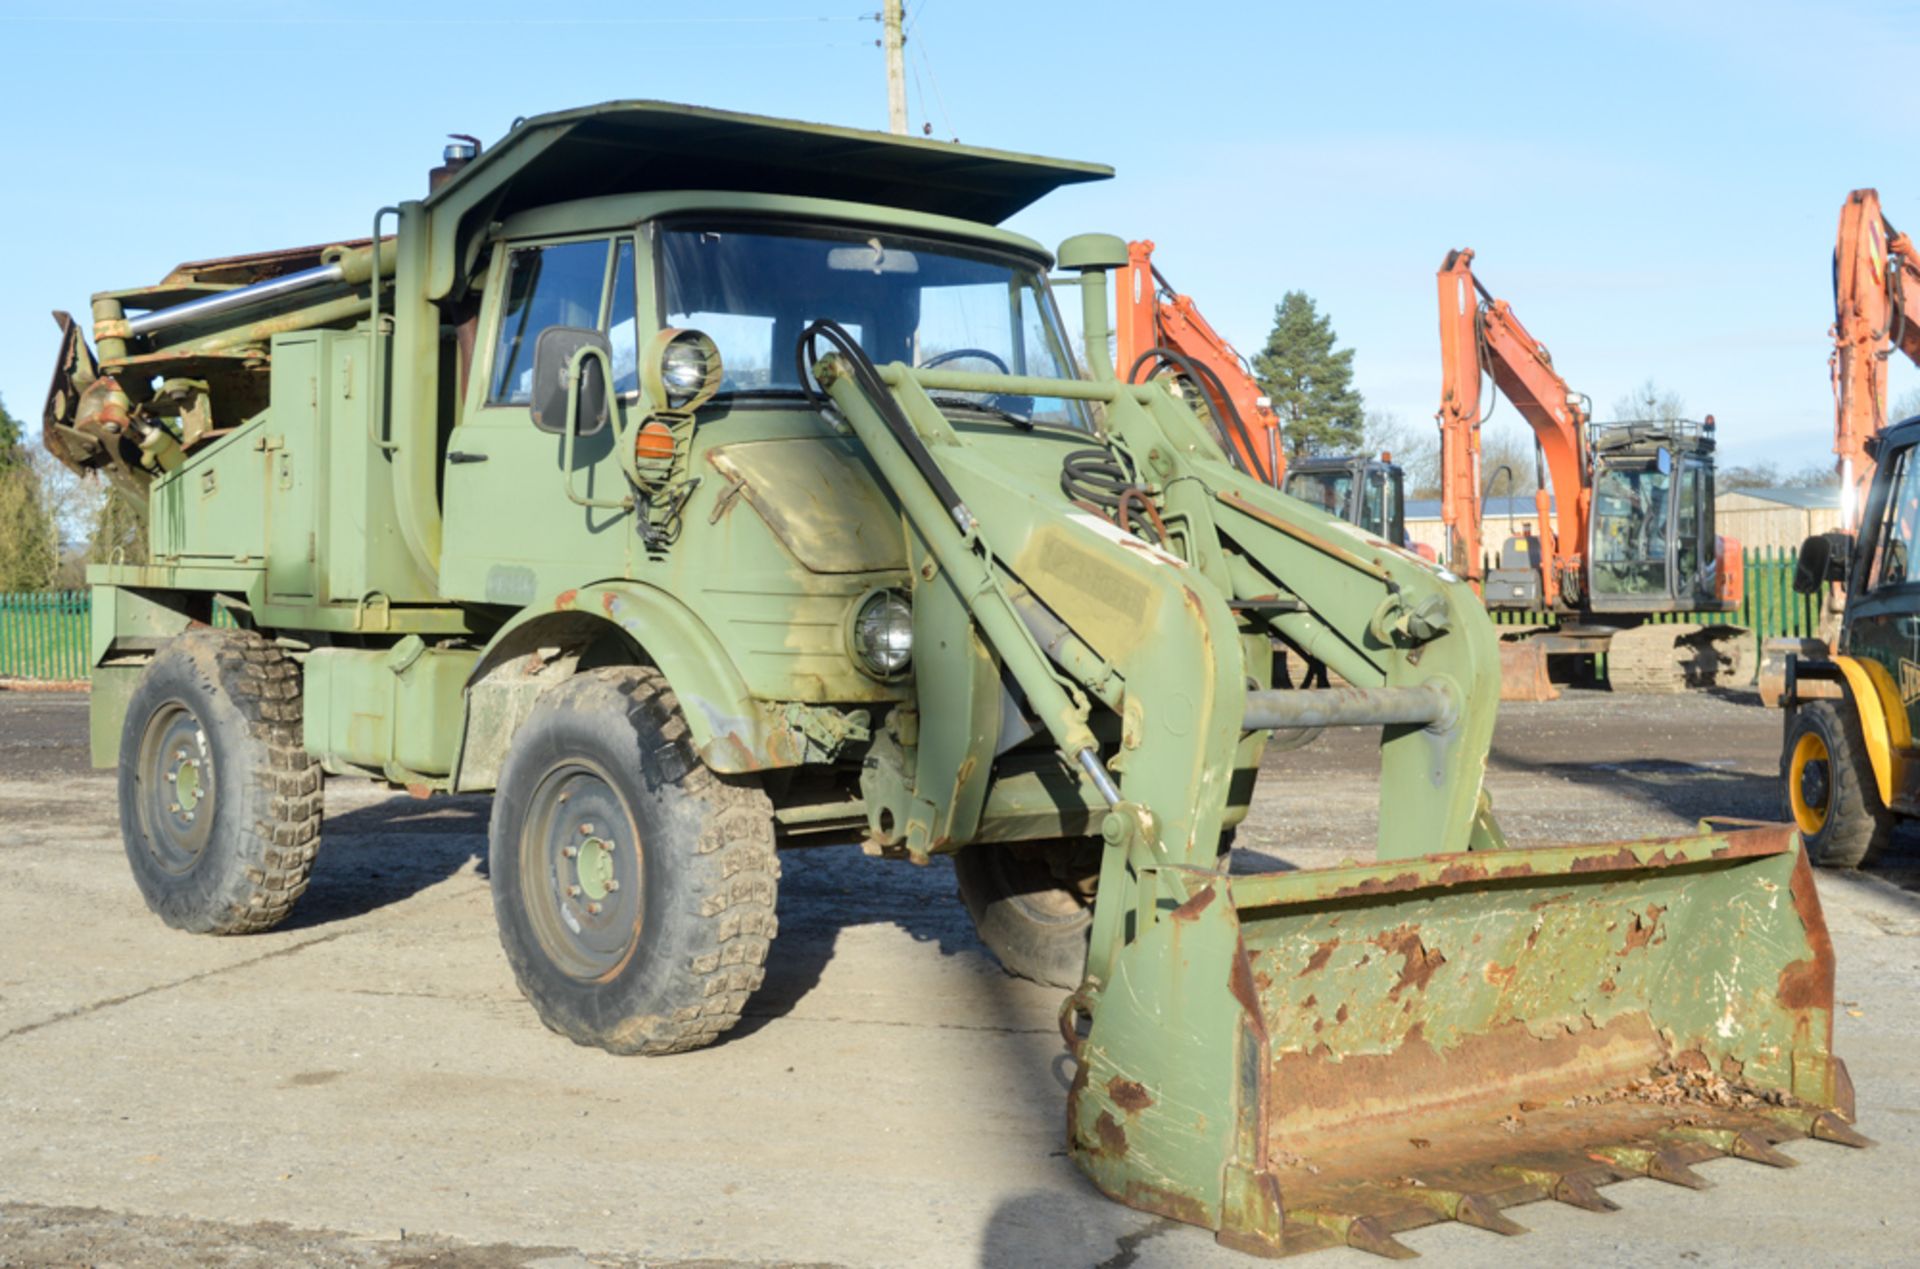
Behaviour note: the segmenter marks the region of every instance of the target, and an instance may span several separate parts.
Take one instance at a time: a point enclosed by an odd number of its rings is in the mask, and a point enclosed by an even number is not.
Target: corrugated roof
[[[1441,502],[1437,499],[1407,499],[1404,505],[1404,518],[1409,521],[1426,520],[1438,521],[1441,517]],[[1511,499],[1512,513],[1515,518],[1535,516],[1533,491],[1516,492]],[[1483,513],[1485,517],[1504,519],[1508,514],[1509,498],[1504,494],[1498,494],[1487,500]],[[1553,505],[1551,496],[1548,504],[1551,511]]]
[[[1748,488],[1733,490],[1723,489],[1717,492],[1720,499],[1736,495],[1803,509],[1837,509],[1840,505],[1840,488],[1837,484],[1806,487]]]

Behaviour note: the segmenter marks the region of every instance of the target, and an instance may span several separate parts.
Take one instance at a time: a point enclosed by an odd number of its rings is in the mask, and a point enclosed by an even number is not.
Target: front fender
[[[562,590],[545,604],[529,606],[494,634],[467,683],[469,699],[467,737],[463,739],[463,765],[476,737],[472,690],[502,666],[543,646],[585,646],[609,629],[616,629],[640,650],[641,659],[662,671],[678,700],[696,749],[707,766],[726,774],[797,765],[807,754],[803,737],[797,736],[778,707],[752,699],[744,679],[716,636],[690,608],[666,592],[641,582],[619,581]]]

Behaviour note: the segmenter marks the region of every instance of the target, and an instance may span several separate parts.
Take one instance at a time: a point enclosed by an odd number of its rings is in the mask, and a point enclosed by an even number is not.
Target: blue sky
[[[1727,462],[1773,461],[1788,470],[1829,460],[1832,406],[1827,371],[1831,247],[1839,207],[1850,188],[1877,185],[1894,224],[1920,231],[1920,169],[1902,121],[1903,86],[1920,60],[1920,5],[1879,0],[1543,4],[1047,3],[1042,0],[909,0],[912,122],[971,143],[1109,162],[1119,179],[1056,194],[1012,223],[1045,244],[1090,228],[1156,240],[1160,266],[1245,353],[1259,347],[1283,292],[1304,289],[1332,316],[1369,406],[1424,424],[1438,403],[1435,271],[1449,247],[1474,246],[1480,275],[1553,350],[1558,368],[1601,409],[1648,377],[1719,420]],[[653,97],[858,126],[885,126],[885,91],[872,0],[521,3],[205,0],[153,3],[0,0],[0,151],[7,174],[0,222],[0,394],[18,417],[37,418],[54,349],[53,308],[85,314],[90,291],[151,283],[179,260],[364,235],[374,206],[419,194],[447,131],[497,138],[515,116],[619,97]],[[1920,384],[1920,371],[1895,362],[1894,395]]]

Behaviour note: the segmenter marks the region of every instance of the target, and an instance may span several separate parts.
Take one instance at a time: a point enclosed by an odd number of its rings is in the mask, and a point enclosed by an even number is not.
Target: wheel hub
[[[1828,764],[1822,760],[1808,761],[1802,768],[1800,775],[1800,788],[1801,800],[1807,807],[1817,810],[1824,810],[1829,796],[1829,781]]]
[[[618,888],[612,843],[596,836],[589,836],[579,845],[575,859],[575,871],[580,889],[588,899],[595,901],[604,900],[609,893]]]
[[[174,789],[174,800],[180,814],[191,823],[203,794],[200,763],[186,745],[182,745],[174,752],[172,767],[167,776]]]
[[[576,761],[558,764],[537,784],[522,830],[523,897],[538,940],[557,969],[579,980],[594,981],[624,964],[638,942],[642,892],[641,846],[629,807],[610,779],[599,770]]]

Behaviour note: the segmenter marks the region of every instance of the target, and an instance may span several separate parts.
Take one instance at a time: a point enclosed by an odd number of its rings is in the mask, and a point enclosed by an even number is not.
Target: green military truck
[[[180,929],[228,935],[271,928],[298,902],[321,842],[326,780],[357,776],[420,793],[493,791],[489,868],[500,937],[526,997],[555,1032],[620,1053],[668,1053],[712,1042],[742,1015],[775,935],[778,846],[859,839],[871,855],[922,862],[950,854],[985,941],[1015,970],[1066,985],[1070,1151],[1102,1191],[1266,1253],[1343,1243],[1395,1252],[1394,1231],[1441,1219],[1512,1229],[1500,1208],[1541,1197],[1602,1206],[1592,1186],[1633,1174],[1686,1180],[1689,1161],[1807,1134],[1850,1140],[1851,1089],[1831,1048],[1832,960],[1797,839],[1785,828],[1711,826],[1669,841],[1523,849],[1504,842],[1481,786],[1500,681],[1496,636],[1471,589],[1396,545],[1250,480],[1165,384],[1121,384],[1108,360],[1108,274],[1127,260],[1119,238],[1082,234],[1053,254],[996,224],[1059,186],[1108,176],[1102,167],[656,103],[622,102],[528,119],[482,154],[455,153],[428,196],[375,214],[366,240],[182,264],[157,284],[94,297],[91,346],[68,318],[44,425],[53,451],[149,500],[152,556],[94,570],[92,739],[95,762],[117,768],[125,850],[146,903]],[[1374,861],[1333,870],[1235,874],[1224,845],[1248,805],[1269,735],[1333,724],[1377,732],[1382,782]],[[1674,1124],[1606,1091],[1670,1063],[1703,1064],[1767,1096]],[[1274,686],[1275,647],[1327,664],[1350,686],[1318,691]],[[1054,270],[1079,305],[1091,364],[1080,366],[1054,300]],[[1521,1133],[1505,1121],[1521,1094],[1548,1106]]]

